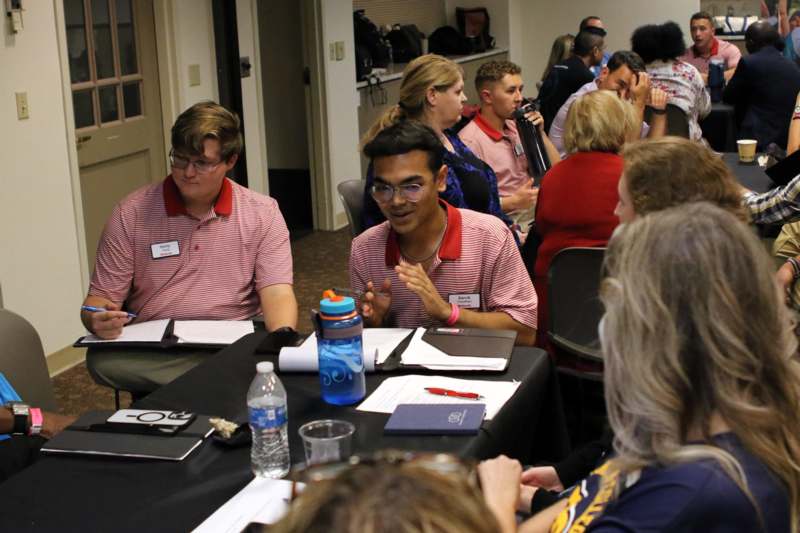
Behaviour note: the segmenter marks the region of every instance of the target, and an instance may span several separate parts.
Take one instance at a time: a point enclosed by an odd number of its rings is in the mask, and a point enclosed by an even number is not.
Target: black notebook
[[[207,416],[198,416],[189,427],[177,434],[167,436],[98,431],[87,430],[91,426],[104,423],[114,411],[90,411],[81,416],[75,423],[45,443],[41,451],[45,453],[65,454],[98,455],[179,461],[186,457],[204,441],[213,431]]]

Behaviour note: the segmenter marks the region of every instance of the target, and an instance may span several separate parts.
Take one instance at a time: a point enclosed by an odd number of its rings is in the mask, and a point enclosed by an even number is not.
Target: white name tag
[[[152,259],[158,259],[166,257],[176,256],[180,255],[179,244],[177,240],[161,243],[156,243],[151,245]]]
[[[480,293],[474,293],[472,294],[453,294],[449,295],[449,302],[457,305],[460,307],[470,309],[476,309],[480,308]]]
[[[521,143],[517,143],[514,147],[514,152],[516,157],[517,156],[518,157],[524,154],[524,149]]]

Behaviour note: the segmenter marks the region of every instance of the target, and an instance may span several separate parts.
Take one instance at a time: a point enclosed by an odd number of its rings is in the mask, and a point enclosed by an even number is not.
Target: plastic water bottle
[[[710,60],[708,75],[708,82],[711,101],[715,103],[722,101],[722,95],[725,84],[724,74],[725,66],[724,59],[715,57]]]
[[[248,390],[247,399],[250,426],[252,433],[251,462],[252,470],[258,477],[281,478],[289,472],[291,466],[287,428],[288,424],[287,397],[285,389],[275,373],[272,362],[259,362],[257,366],[257,373]]]
[[[327,291],[320,303],[320,313],[321,331],[317,336],[321,390],[323,400],[333,405],[350,405],[363,399],[365,395],[365,373],[363,359],[362,336],[363,324],[360,315],[356,312],[354,298],[334,295],[331,291]]]

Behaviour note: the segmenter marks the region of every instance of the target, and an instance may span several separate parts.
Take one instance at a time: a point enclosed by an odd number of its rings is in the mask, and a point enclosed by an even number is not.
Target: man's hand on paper
[[[373,281],[368,281],[366,289],[362,297],[361,304],[361,313],[366,325],[370,327],[378,327],[382,326],[386,315],[390,307],[391,301],[391,280],[387,277],[381,285],[380,289],[376,290]]]
[[[94,301],[91,297],[86,299],[86,305],[92,305],[98,307],[103,307],[107,311],[90,312],[86,311],[82,311],[82,318],[85,326],[98,337],[107,340],[111,340],[117,338],[122,334],[123,328],[130,320],[129,313],[120,310],[121,308],[120,304],[104,299],[96,299],[101,301]]]
[[[394,268],[398,275],[399,279],[405,284],[407,288],[419,296],[428,315],[440,321],[444,322],[449,318],[451,311],[451,306],[443,300],[435,286],[431,281],[421,264],[417,264],[401,263]]]

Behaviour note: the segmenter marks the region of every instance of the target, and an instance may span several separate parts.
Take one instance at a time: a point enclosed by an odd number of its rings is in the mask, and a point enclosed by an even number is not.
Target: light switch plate
[[[190,64],[188,68],[189,86],[197,86],[201,84],[200,77],[200,68],[199,64]]]
[[[345,42],[343,41],[338,41],[336,42],[335,43],[335,52],[336,60],[339,61],[343,60],[345,55]]]
[[[18,120],[28,119],[30,115],[27,92],[16,92],[15,95],[17,111]]]

